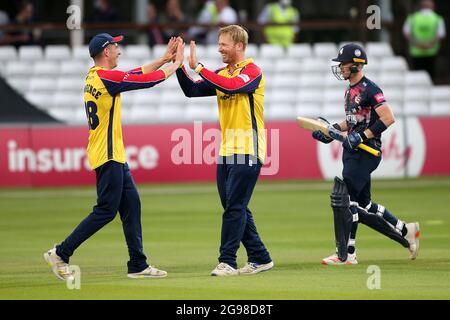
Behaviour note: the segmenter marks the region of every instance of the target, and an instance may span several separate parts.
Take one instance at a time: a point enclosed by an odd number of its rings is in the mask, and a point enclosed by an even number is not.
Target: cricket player
[[[217,96],[222,137],[217,168],[217,185],[223,209],[220,254],[217,267],[211,272],[211,276],[219,276],[250,275],[271,269],[274,265],[271,258],[256,229],[253,217],[248,205],[266,155],[266,146],[263,113],[263,102],[265,83],[261,69],[251,59],[245,57],[245,50],[248,43],[248,34],[243,28],[237,25],[230,25],[219,29],[218,50],[226,66],[214,72],[209,70],[197,61],[195,42],[191,41],[190,46],[189,67],[201,76],[202,80],[195,82],[188,75],[184,67],[179,68],[176,73],[180,85],[184,93],[188,97]],[[236,254],[241,242],[247,251],[248,261],[243,268],[237,269]]]
[[[347,264],[357,264],[355,244],[358,223],[361,222],[389,237],[409,249],[411,259],[415,259],[418,255],[419,245],[419,226],[418,222],[406,223],[398,219],[385,207],[372,201],[371,196],[371,174],[379,165],[381,158],[356,148],[362,143],[381,151],[381,135],[395,120],[393,113],[387,102],[381,89],[364,75],[363,66],[368,63],[366,54],[363,48],[355,44],[348,44],[341,48],[337,57],[331,60],[340,63],[332,68],[334,75],[340,80],[345,80],[349,82],[349,86],[345,94],[345,120],[332,125],[338,130],[347,132],[348,136],[343,145],[343,181],[336,178],[331,198],[335,219],[335,226],[337,249],[337,253],[323,259],[322,264],[332,265]],[[320,131],[314,131],[312,135],[316,139],[324,143],[330,143],[333,139],[328,138]]]
[[[96,172],[97,204],[93,208],[92,213],[86,217],[64,241],[45,253],[44,257],[55,275],[60,279],[65,280],[70,276],[68,263],[75,250],[86,240],[108,223],[112,221],[119,211],[130,258],[128,264],[128,278],[158,278],[167,276],[167,272],[148,265],[143,249],[141,226],[141,206],[138,192],[127,163],[124,145],[122,137],[121,116],[121,92],[149,88],[164,81],[182,64],[184,52],[184,44],[173,38],[169,41],[166,52],[160,59],[136,69],[126,72],[112,70],[117,66],[121,51],[118,43],[123,40],[123,36],[113,37],[106,33],[95,35],[89,44],[89,52],[95,64],[87,73],[84,91],[85,108],[89,127],[89,141],[87,149],[88,157],[92,169]],[[170,61],[175,62],[164,68],[158,70],[161,66]]]

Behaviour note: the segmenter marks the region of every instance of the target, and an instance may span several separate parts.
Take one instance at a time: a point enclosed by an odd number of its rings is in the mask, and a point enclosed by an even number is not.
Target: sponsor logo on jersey
[[[378,104],[379,103],[380,103],[385,100],[384,94],[383,93],[379,93],[374,96],[374,97]]]
[[[242,79],[243,79],[244,83],[246,83],[250,81],[250,77],[248,75],[244,74],[240,74],[238,77]]]

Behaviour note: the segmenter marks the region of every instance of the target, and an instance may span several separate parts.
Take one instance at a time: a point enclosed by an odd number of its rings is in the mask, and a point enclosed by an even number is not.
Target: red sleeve
[[[139,74],[143,74],[143,69],[142,67],[138,67],[136,68],[135,68],[131,70],[127,71],[127,73]]]
[[[133,73],[114,70],[98,70],[97,73],[98,75],[105,85],[105,86],[108,91],[112,96],[116,95],[121,92],[146,88],[149,88],[165,80],[166,78],[164,71],[160,70],[153,72],[145,74],[139,74]]]
[[[228,94],[241,93],[247,93],[254,92],[259,85],[262,77],[262,72],[260,68],[255,65],[256,64],[251,63],[246,66],[238,76],[232,78],[228,78],[217,74],[205,68],[200,71],[200,76],[209,84],[214,87],[218,90]]]

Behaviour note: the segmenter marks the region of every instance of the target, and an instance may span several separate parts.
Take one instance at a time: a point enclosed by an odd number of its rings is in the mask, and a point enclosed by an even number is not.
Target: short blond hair
[[[238,43],[242,43],[245,50],[248,44],[248,34],[246,30],[242,27],[238,25],[230,25],[220,28],[219,32],[219,36],[222,34],[230,34],[231,37],[235,44]]]

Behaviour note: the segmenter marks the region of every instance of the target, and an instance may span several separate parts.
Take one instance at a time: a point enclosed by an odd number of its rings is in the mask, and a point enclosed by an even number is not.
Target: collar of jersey
[[[364,80],[366,79],[365,74],[358,82],[353,85],[348,86],[351,88],[357,87],[356,86],[358,85]]]
[[[234,65],[235,68],[238,69],[243,67],[251,63],[253,63],[253,59],[252,58],[248,58]],[[228,67],[227,69],[229,69]]]
[[[95,65],[89,69],[92,69],[90,70],[94,69],[98,70],[102,69],[103,70],[107,70],[105,68],[100,66],[95,66]]]

